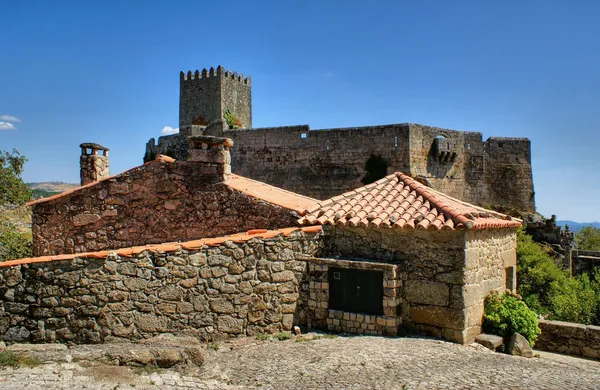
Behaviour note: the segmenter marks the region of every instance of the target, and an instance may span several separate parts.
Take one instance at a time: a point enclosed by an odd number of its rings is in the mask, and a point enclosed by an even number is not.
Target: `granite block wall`
[[[535,344],[535,348],[541,350],[591,358],[600,359],[600,327],[596,326],[556,321],[540,320],[539,325],[541,333]]]
[[[433,231],[404,229],[400,230],[388,229],[337,227],[325,226],[325,244],[322,255],[340,259],[369,260],[397,265],[398,278],[401,282],[399,311],[403,327],[461,343],[470,343],[480,333],[483,313],[483,301],[488,292],[493,289],[503,291],[506,286],[506,272],[514,273],[516,263],[516,233],[514,229],[459,231]],[[517,282],[513,275],[512,283]]]
[[[151,337],[163,333],[195,336],[203,340],[213,340],[236,335],[252,335],[265,332],[289,331],[295,323],[305,323],[308,297],[307,263],[304,259],[314,256],[321,246],[320,233],[305,233],[297,230],[288,237],[278,236],[270,239],[256,238],[237,243],[229,241],[220,246],[170,252],[145,251],[129,257],[112,254],[100,254],[95,258],[79,258],[31,263],[0,268],[0,337],[7,342],[56,342],[93,343],[134,340]]]
[[[216,237],[254,229],[273,229],[296,226],[297,217],[288,210],[259,200],[232,189],[223,183],[223,165],[180,161],[169,163],[155,161],[57,198],[33,205],[33,250],[35,256],[93,251],[140,245],[197,239],[205,237]]]

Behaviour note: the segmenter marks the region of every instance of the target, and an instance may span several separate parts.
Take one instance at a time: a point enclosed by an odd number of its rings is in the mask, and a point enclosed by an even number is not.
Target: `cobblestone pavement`
[[[211,349],[202,368],[181,373],[174,370],[163,370],[154,372],[90,363],[49,363],[34,368],[6,369],[0,370],[0,389],[179,389],[186,388],[209,389],[402,389],[404,384],[408,389],[600,389],[600,362],[545,353],[541,353],[541,357],[528,359],[506,355],[471,346],[463,346],[438,340],[416,338],[340,337],[299,342],[295,340],[277,341],[259,341],[249,338],[220,343],[217,351]]]

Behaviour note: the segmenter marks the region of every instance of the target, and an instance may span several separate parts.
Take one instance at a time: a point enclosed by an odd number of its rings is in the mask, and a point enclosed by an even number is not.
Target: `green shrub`
[[[577,244],[577,249],[581,250],[600,251],[600,229],[592,226],[586,226],[575,234],[575,240]]]
[[[518,291],[529,308],[549,319],[587,324],[600,324],[600,273],[591,279],[586,275],[582,275],[575,278],[571,278],[568,271],[564,270],[557,264],[552,256],[546,251],[544,246],[534,242],[531,237],[527,235],[521,230],[518,235],[518,243],[517,250],[518,266],[517,271]]]
[[[31,233],[25,232],[19,232],[11,222],[3,221],[0,217],[0,262],[32,256],[32,240]]]
[[[291,333],[285,332],[281,332],[276,335],[276,338],[280,341],[282,341],[287,340],[292,338],[292,337]]]
[[[485,308],[483,326],[484,332],[495,334],[504,338],[505,342],[509,340],[513,333],[518,333],[524,336],[532,347],[540,332],[537,316],[535,312],[527,307],[527,305],[518,297],[509,293],[500,294],[496,291],[492,291],[485,299]]]
[[[43,363],[41,360],[35,357],[32,357],[26,354],[16,354],[10,351],[0,351],[0,368],[8,367],[17,368],[23,366],[30,367],[34,367],[39,365]]]

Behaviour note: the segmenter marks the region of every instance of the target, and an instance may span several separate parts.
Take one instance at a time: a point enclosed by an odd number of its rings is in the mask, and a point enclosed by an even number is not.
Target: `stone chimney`
[[[215,175],[218,182],[225,182],[228,176],[231,172],[231,159],[229,149],[233,145],[233,141],[229,138],[201,135],[203,136],[194,136],[188,137],[189,149],[188,161],[200,163],[199,174],[205,176],[211,176]]]
[[[100,180],[109,176],[109,164],[108,153],[109,149],[98,144],[92,143],[81,143],[80,171],[81,185],[83,185]],[[102,150],[102,155],[97,154]]]

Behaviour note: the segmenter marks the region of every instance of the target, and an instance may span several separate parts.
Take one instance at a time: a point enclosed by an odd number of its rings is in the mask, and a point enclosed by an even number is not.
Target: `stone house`
[[[505,216],[461,201],[434,190],[399,172],[371,184],[318,203],[299,221],[306,225],[324,225],[322,257],[309,264],[309,274],[319,282],[311,283],[308,318],[313,320],[312,325],[336,331],[361,332],[365,327],[363,315],[349,314],[356,305],[369,308],[372,315],[368,317],[379,334],[396,334],[399,326],[462,343],[470,343],[481,331],[484,297],[492,290],[516,289],[516,230],[522,223]]]
[[[85,151],[82,143],[82,186],[61,194],[31,202],[32,214],[33,251],[35,256],[77,253],[142,245],[220,236],[255,229],[273,229],[296,226],[299,215],[316,200],[231,173],[229,151],[231,140],[224,138],[198,136],[190,139],[190,157],[188,161],[177,161],[165,156],[111,177],[107,175],[108,158]],[[104,159],[103,165],[89,163],[90,159]],[[89,182],[83,180],[90,177],[101,177],[98,181]],[[101,174],[89,173],[95,169],[101,169]]]
[[[0,334],[7,341],[50,341],[99,342],[140,339],[163,333],[191,334],[205,340],[267,332],[289,331],[293,325],[351,333],[398,335],[403,329],[430,334],[460,343],[470,343],[480,331],[484,296],[491,290],[515,289],[516,231],[521,222],[444,195],[398,172],[379,181],[321,202],[230,173],[230,139],[198,135],[190,138],[190,161],[177,161],[159,155],[157,160],[60,195],[32,203],[35,258],[0,263]]]

